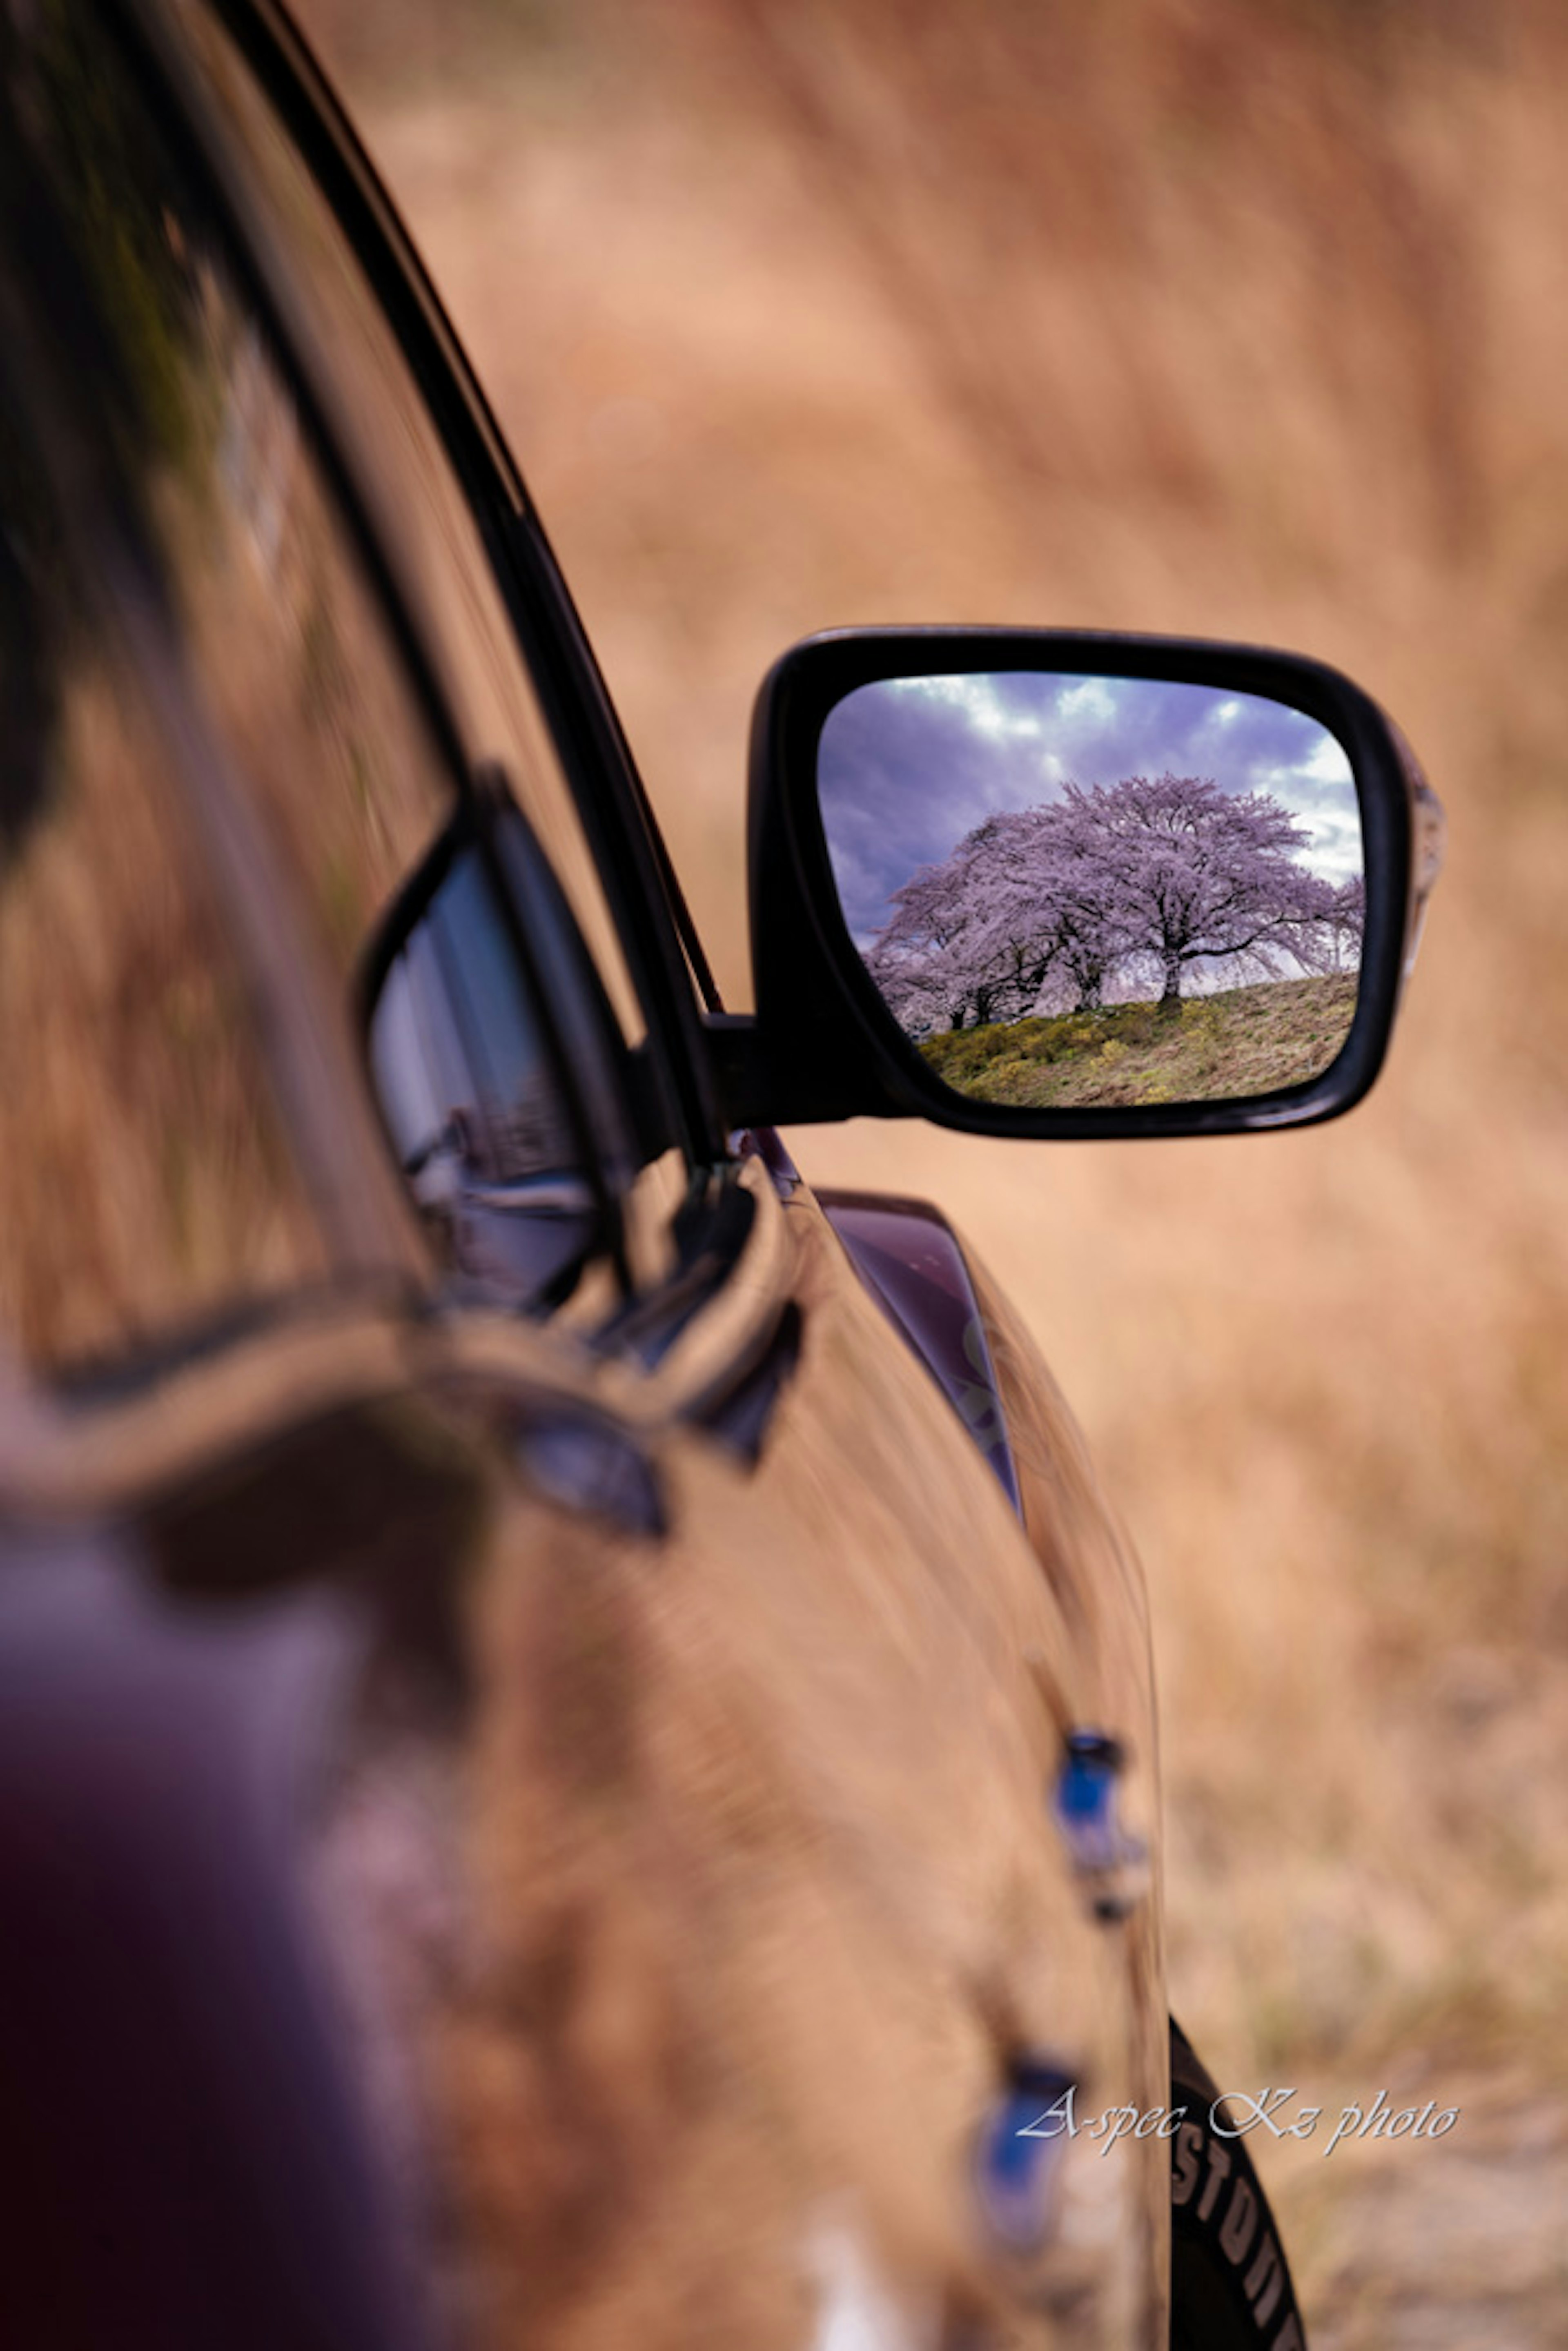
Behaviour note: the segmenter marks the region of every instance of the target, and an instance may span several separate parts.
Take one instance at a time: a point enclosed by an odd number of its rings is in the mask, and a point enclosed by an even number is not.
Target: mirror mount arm
[[[867,1097],[868,1090],[834,1082],[835,1072],[814,1067],[801,1056],[794,1032],[780,1041],[777,1029],[754,1015],[709,1012],[702,1019],[711,1053],[713,1072],[727,1132],[758,1126],[834,1123],[860,1115],[899,1114],[892,1105]]]
[[[761,1026],[754,1015],[706,1012],[702,1021],[711,1052],[714,1079],[726,1129],[731,1132],[758,1125],[773,1125],[789,1113],[788,1089],[780,1086]]]

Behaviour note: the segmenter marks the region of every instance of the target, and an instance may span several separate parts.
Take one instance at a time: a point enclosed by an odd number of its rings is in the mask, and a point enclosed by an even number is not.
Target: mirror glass
[[[846,925],[883,999],[940,1080],[967,1098],[1035,1108],[1124,1107],[1267,1094],[1322,1075],[1343,1046],[1355,1008],[1364,903],[1363,841],[1357,793],[1345,751],[1317,721],[1281,703],[1231,690],[1145,679],[1009,671],[881,680],[853,690],[831,709],[821,732],[817,780],[826,838]]]

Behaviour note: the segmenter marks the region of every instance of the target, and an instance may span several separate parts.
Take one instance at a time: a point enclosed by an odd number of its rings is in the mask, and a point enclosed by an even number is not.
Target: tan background
[[[1146,1560],[1154,1595],[1167,1768],[1173,2001],[1226,2085],[1299,2085],[1301,2100],[1458,2104],[1461,2121],[1442,2146],[1263,2151],[1322,2349],[1556,2345],[1567,2330],[1568,1532],[1568,33],[1549,10],[1477,0],[1113,0],[1094,10],[1039,0],[315,0],[305,10],[425,252],[530,480],[593,634],[732,1003],[744,1004],[743,753],[750,695],[772,655],[812,627],[867,620],[1009,620],[1209,632],[1293,644],[1348,667],[1402,720],[1450,810],[1450,862],[1387,1076],[1351,1121],[1308,1135],[1159,1146],[996,1146],[896,1125],[792,1137],[812,1176],[925,1191],[948,1206],[1024,1306],[1075,1403]]]

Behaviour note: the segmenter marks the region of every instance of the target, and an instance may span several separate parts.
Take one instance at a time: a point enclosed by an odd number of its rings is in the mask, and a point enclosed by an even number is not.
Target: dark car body
[[[1061,1401],[1017,1317],[936,1210],[915,1201],[811,1192],[772,1131],[730,1124],[716,1002],[628,754],[523,486],[368,165],[287,22],[267,7],[37,4],[0,31],[0,581],[6,740],[0,900],[6,1373],[0,1402],[0,2064],[5,2144],[0,2341],[82,2346],[1165,2343],[1171,2147],[1158,2131],[1015,2146],[1018,2114],[1075,2086],[1084,2113],[1168,2104],[1155,1732],[1143,1588]]]

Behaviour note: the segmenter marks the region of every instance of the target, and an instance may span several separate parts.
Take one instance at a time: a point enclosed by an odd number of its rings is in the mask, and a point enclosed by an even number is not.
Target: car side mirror
[[[1442,813],[1397,731],[1354,683],[1317,662],[1258,649],[1150,637],[935,629],[845,632],[808,640],[779,662],[759,693],[752,744],[749,868],[756,1019],[711,1020],[727,1108],[737,1125],[913,1114],[975,1132],[1039,1137],[1196,1133],[1306,1123],[1349,1109],[1376,1077],[1442,851]]]

